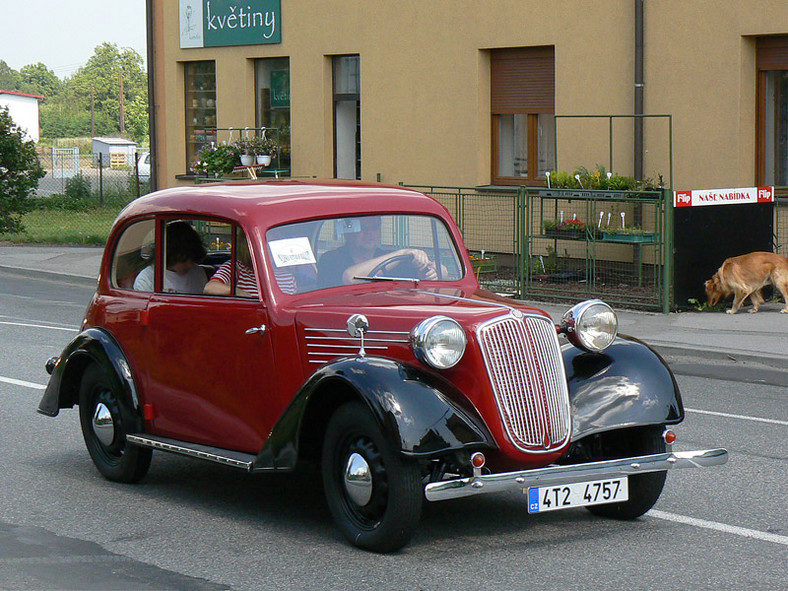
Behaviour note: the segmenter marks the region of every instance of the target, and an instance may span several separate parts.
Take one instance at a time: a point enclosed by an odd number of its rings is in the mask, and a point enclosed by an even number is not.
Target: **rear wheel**
[[[389,552],[399,549],[411,539],[420,519],[423,495],[419,463],[402,456],[386,438],[375,419],[362,402],[350,402],[339,408],[329,421],[325,436],[322,455],[322,474],[327,502],[333,517],[346,539],[358,547],[377,552]]]
[[[150,465],[152,454],[152,450],[128,444],[125,440],[131,426],[131,411],[125,403],[121,394],[102,368],[96,364],[92,364],[86,368],[82,378],[79,394],[79,406],[80,420],[84,439],[89,453],[98,470],[109,480],[127,483],[137,482],[145,476]]]

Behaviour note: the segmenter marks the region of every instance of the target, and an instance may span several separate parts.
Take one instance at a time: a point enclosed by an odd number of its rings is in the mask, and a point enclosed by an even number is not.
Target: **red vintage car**
[[[674,376],[660,357],[643,343],[617,334],[616,313],[598,299],[573,306],[557,326],[543,311],[480,289],[457,226],[443,206],[423,193],[403,188],[341,182],[278,181],[258,184],[216,184],[164,190],[136,200],[118,216],[107,243],[96,292],[88,308],[81,333],[47,367],[51,376],[38,410],[48,416],[78,404],[85,444],[98,470],[109,480],[132,483],[145,477],[154,450],[177,453],[253,472],[291,471],[301,459],[320,464],[329,509],[345,538],[359,547],[384,553],[406,545],[418,524],[424,499],[432,501],[513,489],[522,491],[524,509],[532,513],[582,506],[599,515],[630,520],[648,511],[660,496],[668,469],[718,465],[728,460],[724,449],[671,453],[672,429],[685,416]]]

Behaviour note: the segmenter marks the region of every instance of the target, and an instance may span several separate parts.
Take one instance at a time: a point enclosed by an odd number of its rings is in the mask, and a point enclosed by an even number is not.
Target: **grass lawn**
[[[106,241],[113,222],[122,207],[104,207],[82,212],[78,211],[37,209],[24,215],[21,219],[26,231],[19,233],[0,234],[0,240],[5,240],[17,243],[42,243],[65,244],[94,245],[104,245]]]

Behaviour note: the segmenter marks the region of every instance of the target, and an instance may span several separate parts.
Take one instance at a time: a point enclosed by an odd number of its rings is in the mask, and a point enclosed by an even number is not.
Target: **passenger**
[[[387,260],[402,255],[410,255],[413,259],[407,263],[412,265],[420,278],[434,280],[438,278],[435,267],[423,250],[410,248],[402,249],[391,252],[384,251],[379,247],[381,236],[381,218],[377,215],[343,220],[345,244],[339,248],[323,253],[318,263],[318,283],[320,287],[326,287],[359,282],[355,277],[366,277],[376,267]]]
[[[236,242],[236,264],[235,268],[236,282],[236,296],[251,298],[259,298],[259,292],[246,237],[243,232],[238,231]],[[227,296],[231,295],[232,273],[232,259],[229,259],[220,266],[205,286],[204,293],[210,295]]]
[[[190,224],[184,221],[177,221],[168,224],[166,230],[166,270],[164,274],[164,280],[163,291],[173,293],[201,294],[207,281],[206,272],[198,265],[206,257],[206,250],[199,235]],[[154,292],[154,265],[152,264],[143,269],[137,276],[133,285],[134,290]]]

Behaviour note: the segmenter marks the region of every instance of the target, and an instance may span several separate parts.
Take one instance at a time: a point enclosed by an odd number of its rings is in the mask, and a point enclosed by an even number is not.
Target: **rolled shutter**
[[[493,50],[491,56],[491,104],[493,113],[553,113],[555,101],[555,69],[554,46]]]
[[[757,64],[758,70],[788,70],[788,37],[783,36],[777,37],[762,37],[757,39]]]

